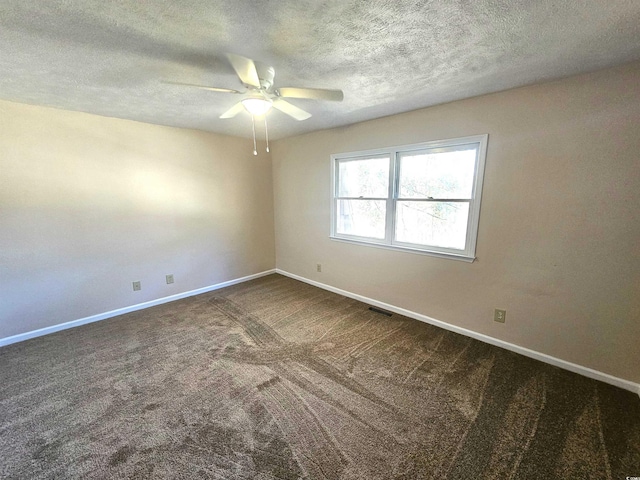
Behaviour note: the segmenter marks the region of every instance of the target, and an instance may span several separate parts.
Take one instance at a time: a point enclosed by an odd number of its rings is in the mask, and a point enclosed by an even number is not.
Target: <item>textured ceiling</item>
[[[252,0],[152,0],[49,0],[45,1],[3,0],[0,4],[0,98],[152,123],[212,131],[239,136],[251,136],[250,117],[245,113],[224,121],[217,117],[238,101],[238,96],[160,83],[165,80],[212,85],[236,89],[242,87],[223,53],[235,53],[268,63],[276,68],[275,85],[343,89],[346,99],[341,103],[290,99],[292,103],[311,112],[313,117],[300,123],[275,110],[268,114],[270,137],[277,138],[347,124],[504,89],[593,70],[640,59],[640,0],[444,0],[438,1],[354,0]]]

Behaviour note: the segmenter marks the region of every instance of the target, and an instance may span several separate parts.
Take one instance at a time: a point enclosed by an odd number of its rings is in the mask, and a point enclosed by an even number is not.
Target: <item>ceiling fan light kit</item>
[[[241,101],[244,107],[251,115],[258,116],[266,114],[270,110],[272,106],[273,102],[269,99],[254,97],[250,97],[242,100]]]
[[[288,102],[283,98],[295,98],[317,100],[342,101],[344,97],[342,90],[334,90],[311,88],[285,87],[273,89],[275,74],[274,68],[259,62],[255,62],[248,58],[233,54],[227,54],[226,56],[241,82],[249,91],[243,92],[232,89],[168,81],[163,83],[184,85],[221,93],[248,94],[248,96],[237,103],[221,115],[221,119],[232,118],[245,109],[252,117],[252,127],[254,147],[254,155],[257,155],[255,132],[255,116],[264,116],[265,128],[265,135],[267,144],[266,151],[269,153],[266,113],[273,107],[299,121],[307,120],[312,114]]]

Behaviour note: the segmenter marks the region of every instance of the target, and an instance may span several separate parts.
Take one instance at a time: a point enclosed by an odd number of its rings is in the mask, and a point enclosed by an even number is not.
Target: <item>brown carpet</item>
[[[0,477],[14,479],[114,478],[321,479],[618,479],[640,474],[640,399],[636,395],[399,315],[388,317],[368,310],[368,305],[277,275],[16,344],[0,349]]]

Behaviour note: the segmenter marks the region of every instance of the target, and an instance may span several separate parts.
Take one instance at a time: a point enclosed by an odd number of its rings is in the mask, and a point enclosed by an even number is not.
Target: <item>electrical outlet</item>
[[[494,311],[494,321],[497,322],[501,323],[505,323],[506,319],[506,310],[496,309]]]
[[[141,282],[139,281],[136,281],[132,282],[133,287],[133,291],[140,291],[141,289]]]
[[[166,275],[166,284],[170,284],[174,283],[174,278],[173,274],[168,274],[170,275]]]
[[[317,265],[317,272],[322,272],[322,266],[319,262]]]

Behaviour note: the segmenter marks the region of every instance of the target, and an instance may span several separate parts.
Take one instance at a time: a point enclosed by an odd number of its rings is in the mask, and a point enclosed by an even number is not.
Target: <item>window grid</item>
[[[332,189],[331,238],[361,244],[470,261],[474,261],[478,225],[484,165],[488,135],[480,135],[449,140],[366,151],[332,155]],[[420,197],[400,197],[402,157],[423,154],[435,154],[447,152],[458,152],[464,150],[475,150],[475,158],[470,198]],[[466,222],[465,249],[417,243],[399,241],[397,223],[401,202],[461,204],[467,203],[468,207]],[[351,161],[380,159],[384,158],[388,160],[388,197],[360,196],[340,196],[340,165]],[[341,200],[359,201],[366,200],[386,202],[384,238],[371,237],[342,232],[338,232],[338,222],[339,204]]]

